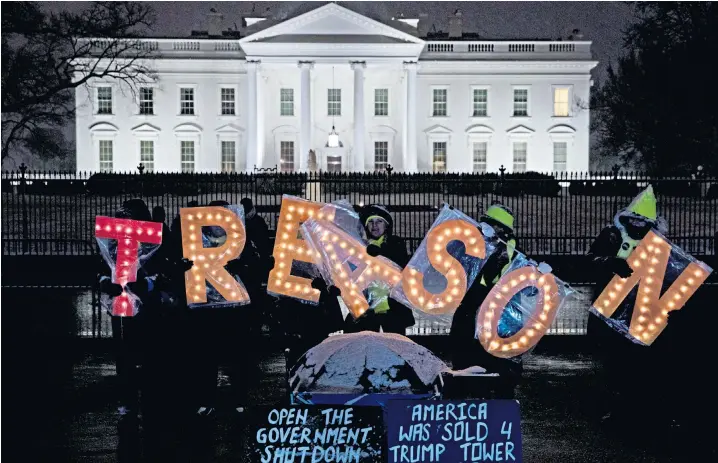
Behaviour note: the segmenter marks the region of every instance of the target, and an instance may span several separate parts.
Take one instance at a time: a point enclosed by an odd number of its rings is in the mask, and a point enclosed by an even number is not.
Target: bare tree
[[[12,153],[25,151],[45,159],[69,156],[71,152],[61,132],[61,127],[75,119],[75,105],[74,90],[97,79],[116,81],[133,90],[137,83],[156,79],[147,61],[153,51],[143,45],[139,38],[143,29],[154,23],[154,12],[142,3],[128,2],[94,2],[80,12],[48,13],[35,2],[9,2],[2,10],[2,160],[8,158]]]

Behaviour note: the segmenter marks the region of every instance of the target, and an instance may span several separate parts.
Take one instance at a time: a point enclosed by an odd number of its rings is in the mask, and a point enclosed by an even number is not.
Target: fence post
[[[498,194],[499,194],[503,196],[504,192],[504,188],[505,174],[506,170],[507,170],[503,164],[502,164],[499,169],[500,174],[499,183],[499,189]]]
[[[619,200],[620,192],[618,178],[620,169],[620,165],[616,164],[612,167],[613,179],[613,186],[614,192],[617,192],[617,194],[613,195],[613,211],[617,211],[619,207]]]
[[[20,188],[21,208],[22,218],[23,254],[29,253],[29,234],[28,215],[26,197],[26,191],[27,185],[26,176],[26,172],[28,168],[23,162],[19,167],[21,175],[20,182]]]
[[[145,198],[144,178],[143,175],[145,167],[144,164],[140,163],[137,167],[137,168],[139,172],[139,197],[143,199]]]
[[[386,168],[387,178],[387,192],[388,190],[387,206],[391,207],[392,189],[392,173],[394,169],[393,168],[390,164],[387,164]]]

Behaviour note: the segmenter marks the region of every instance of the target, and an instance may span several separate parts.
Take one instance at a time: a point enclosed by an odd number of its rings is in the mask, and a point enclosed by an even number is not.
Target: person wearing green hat
[[[389,297],[390,288],[380,283],[371,285],[368,289],[368,301],[372,310],[355,320],[350,313],[345,320],[345,332],[372,331],[380,331],[404,334],[407,328],[415,324],[415,320],[412,311],[401,303]],[[408,263],[410,258],[404,241],[393,234],[393,219],[388,211],[384,206],[375,204],[364,207],[359,210],[359,218],[364,227],[368,241],[367,253],[372,256],[382,256],[392,261],[403,269]]]
[[[626,259],[651,229],[655,230],[664,235],[667,233],[667,224],[657,213],[657,201],[651,185],[640,192],[630,204],[615,215],[612,223],[603,229],[590,247],[588,255],[591,260],[595,283],[592,301],[596,299],[615,275],[624,278],[630,277],[633,271]],[[602,362],[607,378],[608,396],[601,406],[602,421],[615,420],[616,412],[627,411],[630,403],[636,404],[628,395],[631,390],[628,385],[641,377],[640,367],[644,362],[645,348],[632,342],[593,313],[590,312],[587,325],[587,335],[596,351],[597,356]]]
[[[487,240],[491,240],[496,245],[496,251],[490,255],[454,314],[450,334],[452,350],[452,365],[455,371],[477,365],[492,373],[498,373],[506,379],[507,389],[511,392],[522,372],[522,366],[520,361],[501,359],[486,352],[482,345],[476,338],[476,319],[479,308],[488,294],[503,274],[507,272],[516,253],[516,238],[514,232],[515,221],[513,211],[503,204],[494,203],[480,216],[480,226]],[[522,314],[513,314],[520,319]]]

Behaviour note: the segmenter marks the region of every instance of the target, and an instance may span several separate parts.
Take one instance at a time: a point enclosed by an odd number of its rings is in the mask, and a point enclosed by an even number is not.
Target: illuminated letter
[[[330,222],[309,220],[302,227],[304,235],[322,257],[322,271],[335,286],[341,290],[341,297],[355,318],[359,317],[367,311],[370,305],[362,293],[371,285],[377,283],[386,285],[386,297],[389,297],[390,289],[401,280],[401,268],[389,260],[383,257],[372,257],[367,254],[365,245],[338,227]]]
[[[136,282],[139,259],[138,259],[139,243],[162,244],[162,224],[158,223],[98,216],[96,220],[96,237],[102,239],[111,239],[117,241],[117,254],[112,276],[112,282],[120,285],[124,288],[128,282]],[[117,316],[132,316],[134,312],[134,305],[130,296],[123,290],[122,294],[114,298],[112,304],[112,315]]]
[[[441,292],[436,294],[429,292],[424,286],[424,273],[412,266],[412,262],[403,270],[402,285],[404,296],[409,304],[416,309],[432,314],[444,314],[454,312],[461,302],[467,290],[467,275],[460,262],[447,251],[446,247],[449,242],[457,240],[465,244],[467,254],[474,257],[483,259],[486,255],[486,244],[482,235],[477,226],[461,219],[451,219],[434,226],[427,235],[426,250],[429,262],[434,269],[446,278],[447,282],[445,289]]]
[[[680,251],[664,238],[651,230],[630,255],[627,260],[634,273],[626,280],[615,275],[593,304],[593,310],[608,319],[617,310],[626,297],[638,283],[639,288],[627,333],[636,340],[649,346],[666,327],[668,313],[682,308],[686,302],[713,271],[704,264],[693,259],[661,297],[660,293],[670,257],[671,250]]]
[[[550,326],[565,296],[560,293],[555,277],[550,273],[541,275],[537,268],[531,265],[518,268],[504,275],[494,286],[481,305],[477,319],[477,331],[482,346],[492,355],[502,358],[511,358],[523,354],[536,344]],[[519,307],[524,314],[531,314],[520,330],[509,337],[503,338],[498,335],[498,325],[504,310],[509,301],[522,290],[529,287],[534,287],[538,290],[533,307]]]
[[[239,257],[245,245],[246,237],[244,226],[240,218],[230,210],[222,207],[198,207],[196,208],[182,208],[180,212],[183,253],[185,258],[194,261],[194,266],[185,273],[186,296],[188,304],[201,304],[207,302],[207,290],[206,281],[209,281],[219,294],[228,302],[245,302],[250,300],[245,288],[223,267],[230,261]],[[204,248],[202,240],[202,227],[221,227],[227,235],[226,240],[223,245],[215,248]]]
[[[268,292],[316,303],[319,299],[319,291],[312,288],[310,279],[290,274],[294,260],[316,265],[318,257],[313,252],[299,236],[301,223],[311,218],[324,219],[330,221],[334,219],[333,214],[326,215],[319,210],[327,204],[313,202],[290,196],[284,195],[282,202],[277,227],[275,244],[273,253],[275,264],[270,274],[267,288]]]

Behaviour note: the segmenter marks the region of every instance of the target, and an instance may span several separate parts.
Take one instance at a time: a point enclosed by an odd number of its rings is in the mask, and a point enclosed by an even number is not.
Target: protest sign
[[[245,410],[249,424],[247,452],[248,461],[266,463],[290,461],[297,463],[341,462],[352,463],[374,463],[382,460],[384,432],[381,409],[377,407],[327,406],[294,406],[283,408],[256,407]]]
[[[689,255],[655,231],[650,231],[628,257],[627,261],[634,273],[628,278],[614,276],[591,307],[591,312],[600,317],[613,328],[637,344],[651,345],[667,326],[668,314],[672,311],[681,309],[708,277],[712,271],[710,267]],[[634,291],[637,284],[638,290]]]
[[[187,300],[190,307],[201,306],[220,306],[228,304],[246,304],[250,302],[248,293],[238,277],[229,273],[225,268],[227,263],[239,257],[243,250],[246,242],[246,234],[243,219],[243,210],[241,206],[230,206],[226,207],[208,206],[209,207],[183,208],[180,211],[183,253],[184,257],[194,262],[193,267],[185,273],[185,288]],[[207,286],[207,280],[211,284],[211,288]]]
[[[522,461],[522,453],[519,404],[512,400],[466,401],[409,401],[389,401],[386,413],[387,445],[387,463],[436,462],[456,463],[488,461],[501,462]]]
[[[133,316],[138,312],[140,304],[139,298],[126,288],[126,284],[137,281],[137,273],[142,264],[158,249],[162,241],[162,224],[153,222],[97,216],[95,227],[95,235],[103,258],[110,268],[112,273],[112,282],[123,287],[123,292],[111,300],[111,312],[113,316]]]

